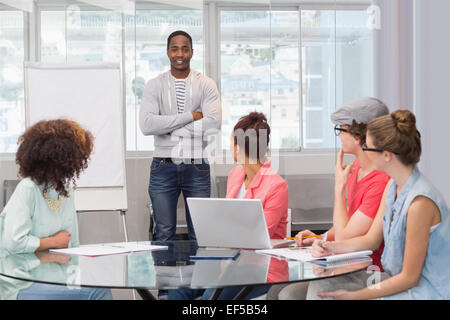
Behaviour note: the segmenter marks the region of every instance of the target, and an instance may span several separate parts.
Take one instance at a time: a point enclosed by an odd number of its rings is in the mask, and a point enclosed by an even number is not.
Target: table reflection
[[[75,257],[47,252],[11,255],[2,251],[0,254],[0,273],[9,276],[0,276],[0,299],[5,300],[107,300],[112,298],[110,289],[104,288],[96,288],[82,287],[78,284],[79,272],[80,270],[77,257]],[[43,283],[36,280],[51,279],[51,282],[63,284],[59,285]],[[33,281],[24,281],[23,279],[35,280]]]
[[[333,268],[318,268],[308,263],[282,260],[257,253],[251,250],[241,250],[241,254],[234,260],[202,260],[190,261],[189,256],[196,255],[198,247],[195,241],[174,241],[172,242],[152,242],[152,244],[167,245],[167,250],[137,252],[126,254],[92,257],[57,254],[49,252],[10,255],[0,251],[0,298],[5,299],[110,299],[110,291],[102,288],[117,288],[145,290],[196,289],[225,288],[241,286],[257,286],[300,281],[309,281],[362,270],[371,265],[370,261]]]

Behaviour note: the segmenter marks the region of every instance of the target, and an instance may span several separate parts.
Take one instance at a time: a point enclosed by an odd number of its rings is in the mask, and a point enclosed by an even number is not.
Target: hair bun
[[[395,123],[397,130],[401,133],[407,135],[413,135],[417,132],[416,125],[416,119],[414,115],[414,114],[407,110],[397,110],[393,112],[392,111],[391,116],[392,118]]]

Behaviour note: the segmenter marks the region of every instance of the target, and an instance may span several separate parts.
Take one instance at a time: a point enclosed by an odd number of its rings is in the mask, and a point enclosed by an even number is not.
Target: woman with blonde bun
[[[388,115],[377,118],[369,123],[366,143],[363,147],[377,169],[386,172],[392,179],[386,187],[377,216],[368,233],[364,236],[343,241],[329,242],[318,240],[314,242],[312,252],[315,257],[321,257],[329,255],[377,248],[384,239],[385,245],[382,257],[382,263],[385,273],[370,274],[363,271],[357,274],[312,283],[308,292],[308,298],[363,299],[450,299],[450,274],[448,270],[450,259],[450,220],[448,208],[443,198],[433,185],[423,176],[416,166],[420,159],[421,151],[421,136],[415,125],[416,121],[414,114],[406,110],[398,110]]]

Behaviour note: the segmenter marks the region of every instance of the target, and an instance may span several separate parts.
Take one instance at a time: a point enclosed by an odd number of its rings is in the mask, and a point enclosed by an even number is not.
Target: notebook
[[[299,260],[305,262],[324,262],[328,263],[332,262],[341,261],[347,259],[359,257],[366,257],[370,256],[373,252],[371,250],[361,251],[339,254],[318,258],[311,256],[311,247],[294,247],[292,248],[286,248],[266,250],[257,250],[256,252],[260,254],[264,254],[284,258],[288,260]]]
[[[213,198],[187,198],[188,205],[197,240],[199,246],[204,247],[221,247],[234,248],[257,249],[267,249],[285,247],[295,242],[294,240],[270,239],[262,205],[261,200],[257,199],[235,199]]]

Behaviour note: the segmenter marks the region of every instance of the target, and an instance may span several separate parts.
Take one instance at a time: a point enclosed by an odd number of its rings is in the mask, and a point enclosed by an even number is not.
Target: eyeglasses
[[[384,150],[372,148],[368,148],[365,142],[362,146],[362,149],[363,151],[374,152],[382,153],[383,152],[388,150]],[[388,151],[391,152],[396,155],[400,155],[396,152]]]
[[[346,133],[350,132],[346,129],[340,128],[337,124],[334,128],[335,135],[338,136],[340,136],[338,135],[342,132],[348,132]]]

